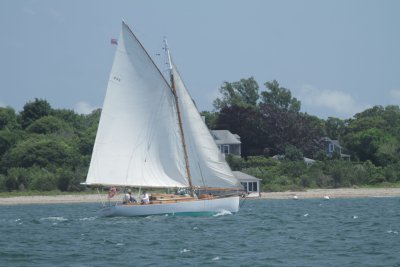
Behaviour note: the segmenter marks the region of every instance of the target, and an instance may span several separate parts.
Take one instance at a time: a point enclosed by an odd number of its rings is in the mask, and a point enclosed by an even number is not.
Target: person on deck
[[[144,191],[142,196],[141,197],[141,203],[144,204],[148,204],[150,203],[150,199],[149,196],[146,191]]]
[[[126,194],[125,195],[123,199],[123,204],[135,203],[137,202],[135,198],[132,196],[131,189],[128,189]]]

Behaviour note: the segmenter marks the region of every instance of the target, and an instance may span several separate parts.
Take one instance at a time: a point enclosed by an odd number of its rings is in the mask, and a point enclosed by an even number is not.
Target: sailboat
[[[231,171],[223,156],[219,151],[207,127],[203,121],[171,58],[167,45],[164,47],[167,52],[169,83],[127,24],[123,21],[101,115],[87,178],[85,184],[92,186],[133,188],[162,189],[174,190],[185,189],[188,195],[153,193],[148,204],[106,204],[98,213],[103,216],[142,216],[159,214],[202,213],[215,213],[223,211],[239,212],[239,194],[242,187]]]

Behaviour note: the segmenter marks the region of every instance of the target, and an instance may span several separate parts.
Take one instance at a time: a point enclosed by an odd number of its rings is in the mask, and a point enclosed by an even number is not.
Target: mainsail
[[[130,186],[139,187],[189,187],[182,150],[181,137],[178,122],[175,98],[172,90],[150,57],[127,25],[123,23],[109,80],[86,183],[91,184]],[[176,80],[176,88],[179,105],[181,109],[183,125],[187,142],[190,165],[194,186],[223,187],[237,187],[237,183],[225,161],[221,159],[217,148],[207,128],[202,121],[178,73],[174,68],[174,76]]]

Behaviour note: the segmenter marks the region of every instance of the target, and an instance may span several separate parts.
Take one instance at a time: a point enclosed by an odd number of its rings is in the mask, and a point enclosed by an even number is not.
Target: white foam
[[[96,219],[98,217],[83,217],[85,218],[81,218],[78,220],[83,221],[91,221]]]
[[[307,217],[310,215],[307,213],[302,216]]]
[[[45,218],[41,218],[40,220],[56,221],[61,221],[59,222],[63,221],[65,221],[69,220],[63,217],[47,217]]]
[[[179,252],[181,253],[186,253],[192,251],[188,249],[184,249]]]
[[[220,260],[220,257],[218,256],[215,257],[211,260],[216,261]]]
[[[233,214],[229,211],[227,210],[223,210],[219,212],[212,216],[218,217],[216,216],[222,216],[229,215]]]
[[[197,230],[199,228],[197,227],[193,227],[193,230]]]
[[[351,217],[354,219],[358,219],[358,217],[359,216],[355,215]]]

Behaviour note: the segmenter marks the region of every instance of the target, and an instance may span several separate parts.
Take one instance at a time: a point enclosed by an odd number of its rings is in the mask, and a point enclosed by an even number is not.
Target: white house
[[[239,171],[233,171],[233,173],[243,186],[248,195],[247,197],[260,197],[260,182],[262,180],[255,177],[244,173]]]

